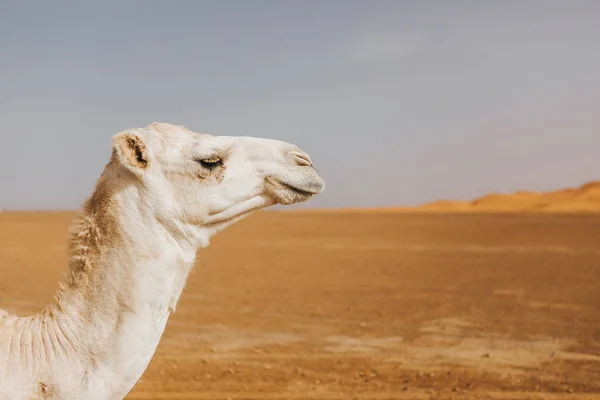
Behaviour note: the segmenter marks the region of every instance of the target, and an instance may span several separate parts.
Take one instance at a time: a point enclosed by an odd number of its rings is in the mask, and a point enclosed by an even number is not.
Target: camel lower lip
[[[277,182],[284,188],[290,190],[304,196],[311,196],[317,193],[299,188],[285,183],[283,182]]]
[[[309,197],[315,195],[319,193],[319,191],[312,190],[298,187],[280,180],[272,178],[267,178],[268,181],[276,187],[293,192],[299,195]]]

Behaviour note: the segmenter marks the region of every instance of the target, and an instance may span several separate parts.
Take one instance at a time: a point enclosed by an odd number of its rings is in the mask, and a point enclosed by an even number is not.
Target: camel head
[[[144,128],[124,131],[113,136],[113,157],[110,163],[120,176],[129,176],[129,181],[136,187],[138,202],[152,207],[160,212],[162,218],[175,218],[186,224],[215,231],[259,209],[276,204],[286,205],[306,201],[323,190],[324,182],[313,167],[310,157],[296,146],[285,142],[261,138],[214,136],[192,132],[185,127],[162,123],[154,123]]]

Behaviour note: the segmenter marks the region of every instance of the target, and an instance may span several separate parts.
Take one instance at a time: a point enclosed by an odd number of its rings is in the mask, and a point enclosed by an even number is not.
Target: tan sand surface
[[[199,253],[198,262],[149,369],[131,394],[130,399],[590,399],[600,399],[600,216],[535,214],[529,215],[362,213],[262,212],[232,227],[213,239],[212,247]],[[66,263],[67,228],[73,216],[68,213],[3,213],[0,217],[0,308],[23,315],[38,311],[53,296]],[[596,187],[575,193],[583,201],[594,201]],[[492,203],[503,200],[493,196],[484,201]]]

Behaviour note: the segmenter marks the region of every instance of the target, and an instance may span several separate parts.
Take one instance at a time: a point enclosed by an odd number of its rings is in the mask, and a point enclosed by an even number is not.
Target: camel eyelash
[[[200,159],[194,160],[198,163],[203,167],[208,169],[211,170],[222,165],[222,159],[218,157],[210,157],[212,158]]]

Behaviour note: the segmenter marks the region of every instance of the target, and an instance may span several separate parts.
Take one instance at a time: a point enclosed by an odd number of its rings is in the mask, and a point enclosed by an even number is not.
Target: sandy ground
[[[440,215],[261,212],[215,237],[210,248],[199,253],[199,260],[150,367],[128,399],[496,399],[600,399],[600,216],[504,215]],[[66,263],[66,236],[72,214],[0,214],[0,307],[22,315],[38,311],[53,295]]]

